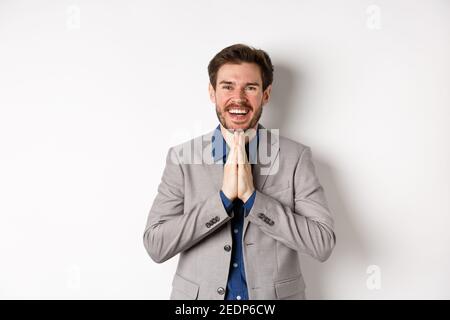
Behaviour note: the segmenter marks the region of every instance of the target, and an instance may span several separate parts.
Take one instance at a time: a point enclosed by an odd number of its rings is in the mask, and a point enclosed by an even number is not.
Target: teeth
[[[248,111],[240,109],[230,109],[229,112],[233,114],[247,114],[248,112]]]

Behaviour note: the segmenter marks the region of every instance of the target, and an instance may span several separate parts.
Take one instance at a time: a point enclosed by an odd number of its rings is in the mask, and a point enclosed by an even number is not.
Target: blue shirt
[[[225,297],[225,300],[248,300],[248,293],[243,256],[242,245],[244,217],[246,217],[252,208],[256,194],[256,190],[244,204],[239,198],[232,201],[226,197],[224,193],[220,190],[220,195],[225,209],[230,216],[232,211],[235,214],[231,220],[232,244],[232,248],[230,266]],[[225,163],[229,148],[222,135],[219,124],[212,138],[213,149],[212,147],[212,154],[215,162],[219,160]],[[246,145],[246,152],[250,163],[255,163],[259,134]],[[251,151],[249,158],[249,150]]]

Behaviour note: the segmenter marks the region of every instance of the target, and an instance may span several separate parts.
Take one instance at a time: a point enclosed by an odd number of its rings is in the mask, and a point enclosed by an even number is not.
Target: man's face
[[[222,126],[229,130],[233,130],[241,129],[245,131],[250,128],[255,128],[261,116],[263,107],[268,101],[270,96],[271,84],[263,92],[261,74],[259,66],[254,63],[245,63],[235,64],[227,63],[220,67],[217,74],[216,89],[210,83],[209,88],[210,100],[216,105],[216,113]]]

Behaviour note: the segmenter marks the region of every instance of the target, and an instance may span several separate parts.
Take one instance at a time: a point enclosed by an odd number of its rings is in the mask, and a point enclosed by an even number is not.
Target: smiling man
[[[171,299],[223,299],[230,300],[263,299],[305,299],[305,284],[300,267],[300,254],[307,254],[323,262],[329,257],[335,245],[334,222],[328,207],[323,189],[316,175],[310,147],[279,135],[277,130],[266,130],[259,122],[264,107],[270,99],[273,79],[273,66],[270,58],[265,51],[239,44],[225,48],[215,55],[209,64],[209,96],[216,109],[219,125],[211,132],[169,149],[164,170],[157,194],[149,213],[143,239],[146,250],[154,262],[161,263],[180,253],[177,269],[172,284]]]

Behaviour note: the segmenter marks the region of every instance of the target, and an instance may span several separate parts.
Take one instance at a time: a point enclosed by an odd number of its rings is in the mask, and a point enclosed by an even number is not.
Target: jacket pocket
[[[198,296],[199,287],[200,286],[184,278],[177,274],[175,274],[172,284],[172,291],[170,299],[173,300],[196,300]]]
[[[290,299],[305,299],[305,293],[304,295],[305,288],[305,284],[302,276],[293,279],[280,281],[275,284],[275,291],[278,299],[284,299],[290,297]]]

